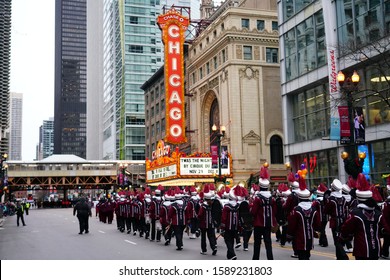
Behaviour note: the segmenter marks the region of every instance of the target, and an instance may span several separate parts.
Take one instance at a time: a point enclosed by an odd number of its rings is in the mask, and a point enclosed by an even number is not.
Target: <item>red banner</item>
[[[347,106],[339,106],[338,108],[340,119],[340,143],[343,144],[349,144],[351,141],[351,137],[350,122],[348,108]]]
[[[212,168],[218,168],[218,146],[214,145],[210,147],[211,151],[212,164]]]
[[[166,14],[158,16],[157,21],[162,32],[162,36],[165,47],[165,68],[166,106],[166,132],[165,141],[172,144],[179,144],[184,143],[187,141],[185,133],[184,102],[184,65],[183,46],[185,38],[185,32],[189,24],[189,19],[174,9],[170,9]]]

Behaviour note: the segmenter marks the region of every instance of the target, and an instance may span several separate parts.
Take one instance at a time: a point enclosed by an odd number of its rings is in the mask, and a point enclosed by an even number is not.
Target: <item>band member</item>
[[[212,255],[217,255],[217,244],[215,232],[216,227],[216,223],[214,220],[212,213],[213,196],[208,184],[206,184],[203,191],[203,201],[200,206],[199,212],[198,213],[199,225],[201,232],[201,254],[205,255],[207,253],[206,234],[209,241],[210,246],[212,250]]]
[[[294,175],[291,171],[288,176],[288,179],[289,185],[291,189],[291,194],[287,197],[286,202],[283,206],[283,208],[288,218],[292,211],[298,204],[299,203],[298,198],[296,193],[299,189],[299,184]],[[295,252],[290,256],[293,258],[298,258],[298,254],[297,253],[294,244],[294,239],[292,242],[293,251]]]
[[[174,193],[172,193],[172,190],[167,190],[164,195],[164,201],[161,205],[160,212],[160,222],[162,226],[162,230],[165,240],[165,246],[169,245],[171,240],[173,229],[170,224],[170,222],[168,216],[169,208],[172,203],[172,200],[174,200]]]
[[[387,179],[387,184],[386,188],[387,192],[387,197],[383,205],[382,215],[384,220],[387,225],[390,225],[390,175]],[[385,229],[383,233],[383,242],[382,249],[381,258],[385,259],[389,259],[390,236],[390,230]]]
[[[168,213],[168,218],[170,223],[173,228],[174,233],[176,241],[176,250],[183,250],[183,233],[188,221],[188,212],[186,212],[187,206],[185,202],[183,201],[182,197],[183,195],[180,189],[177,186],[175,193],[175,200],[170,206]]]
[[[316,207],[317,211],[319,212],[321,223],[321,227],[319,233],[319,246],[324,247],[328,247],[328,241],[326,233],[326,228],[328,221],[329,218],[327,214],[325,214],[324,207],[325,209],[325,204],[324,195],[325,193],[328,189],[324,183],[322,183],[318,186],[317,191],[317,197],[315,201],[313,201],[313,206]]]
[[[145,234],[145,239],[149,239],[150,230],[151,226],[150,209],[151,201],[152,203],[151,196],[151,191],[149,187],[146,187],[144,194],[144,199],[142,202],[142,212],[141,219],[143,220],[142,225],[143,223],[143,230]]]
[[[162,203],[164,202],[162,198],[162,192],[164,189],[162,185],[159,185],[155,191],[155,195],[152,197],[152,201],[150,205],[149,211],[151,220],[151,234],[150,241],[154,241],[156,238],[156,242],[160,242],[161,240],[162,227],[160,221],[160,211]]]
[[[241,246],[240,237],[240,233],[242,234],[243,240],[243,250],[248,252],[249,248],[248,250],[249,241],[253,231],[253,217],[250,211],[250,200],[249,202],[250,197],[248,192],[245,187],[241,187],[241,195],[237,195],[237,202],[239,205],[240,228],[239,229],[236,236],[236,244],[235,248],[239,248]],[[257,185],[255,188],[259,189]]]
[[[125,195],[121,194],[123,195],[120,195],[120,198],[116,205],[115,210],[116,217],[117,223],[117,227],[119,231],[124,232],[125,230],[125,206],[126,202],[125,199]]]
[[[237,258],[234,248],[234,243],[235,237],[238,233],[240,220],[239,213],[239,205],[237,202],[237,196],[236,194],[240,195],[240,187],[236,187],[229,191],[229,199],[228,203],[224,204],[221,221],[221,228],[225,243],[227,247],[227,260],[236,260]]]
[[[277,225],[275,214],[276,214],[276,204],[275,200],[268,189],[270,184],[269,180],[268,167],[267,169],[268,164],[264,164],[261,168],[260,173],[260,177],[259,182],[260,192],[256,196],[254,200],[252,205],[251,212],[254,218],[254,250],[252,260],[259,260],[260,258],[261,239],[263,239],[265,244],[267,259],[269,260],[273,260],[272,244],[271,237],[271,228]]]
[[[197,214],[199,210],[200,206],[200,198],[194,186],[193,188],[193,185],[190,189],[191,196],[188,202],[188,207],[190,223],[190,230],[191,236],[190,234],[190,239],[195,239],[200,236],[199,223],[198,217]]]
[[[344,213],[345,217],[345,221],[346,220],[351,210],[350,205],[351,207],[352,198],[350,194],[351,189],[350,188],[347,184],[343,184],[342,187],[342,195],[345,199],[346,203],[346,209]],[[345,242],[344,242],[346,247],[345,252],[348,253],[352,253],[353,249],[352,248],[352,244],[349,240],[345,240]]]
[[[350,213],[348,218],[342,226],[340,238],[344,240],[348,239],[349,241],[353,236],[354,243],[353,250],[353,254],[356,260],[375,260],[379,259],[381,252],[380,253],[381,247],[379,233],[385,231],[388,226],[385,223],[381,211],[377,209],[376,201],[372,197],[372,192],[364,174],[360,173],[358,174],[356,188],[357,188],[356,193],[359,203],[357,207]]]
[[[287,214],[283,208],[288,196],[292,194],[289,188],[286,184],[280,183],[278,187],[276,194],[276,200],[277,210],[276,217],[279,228],[278,229],[280,232],[279,240],[282,247],[285,246],[286,241],[287,227]]]
[[[340,233],[342,225],[345,221],[346,206],[346,202],[345,198],[341,194],[342,187],[342,183],[338,179],[334,179],[331,185],[331,191],[328,190],[323,196],[330,198],[326,199],[324,211],[331,217],[329,222],[332,233],[333,238],[336,251],[336,256],[337,260],[344,260],[349,259],[344,250],[343,245],[344,245],[340,238]],[[330,195],[328,194],[330,191]]]
[[[299,200],[298,204],[289,216],[288,218],[287,239],[293,239],[298,257],[299,260],[309,260],[311,251],[314,247],[314,231],[320,230],[321,226],[320,215],[319,213],[310,201],[311,192],[307,190],[305,180],[302,178],[300,178],[299,183],[299,190],[296,192]]]

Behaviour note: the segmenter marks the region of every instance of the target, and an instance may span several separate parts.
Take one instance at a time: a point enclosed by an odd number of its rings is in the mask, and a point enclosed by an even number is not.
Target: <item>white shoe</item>
[[[190,239],[196,239],[197,238],[195,234],[192,234],[190,237]]]
[[[353,248],[348,248],[350,249],[345,249],[345,252],[348,253],[352,253],[353,252]]]
[[[241,243],[237,243],[235,246],[236,249],[240,247],[241,247]]]

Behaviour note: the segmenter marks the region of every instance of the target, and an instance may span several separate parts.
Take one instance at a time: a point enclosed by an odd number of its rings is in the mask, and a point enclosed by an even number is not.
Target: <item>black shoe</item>
[[[182,247],[178,247],[177,246],[176,250],[180,251],[184,249]]]
[[[298,258],[298,255],[292,254],[294,255],[291,255],[292,258]]]
[[[171,243],[169,242],[171,241],[167,240],[164,245],[167,246]]]
[[[241,243],[237,243],[235,246],[236,249],[240,247],[241,247]]]
[[[88,234],[89,232],[90,231],[85,231],[85,234]]]
[[[233,256],[233,257],[228,260],[237,260],[237,256]]]
[[[83,232],[79,232],[78,234],[83,234]]]
[[[26,224],[23,224],[23,226],[26,226]]]
[[[390,257],[388,256],[381,255],[381,258],[384,259],[390,259]]]
[[[200,254],[205,255],[208,253],[205,251],[201,251]]]
[[[214,254],[214,257],[217,253],[217,249],[215,248],[212,253],[213,256]]]
[[[199,237],[200,236],[200,232],[198,231],[195,232],[196,237]]]

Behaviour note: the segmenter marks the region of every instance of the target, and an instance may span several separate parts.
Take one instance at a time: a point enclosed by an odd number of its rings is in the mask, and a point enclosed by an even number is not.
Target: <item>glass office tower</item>
[[[55,102],[54,125],[54,154],[73,154],[86,159],[86,107],[87,93],[86,86],[87,78],[86,74],[87,26],[87,0],[56,0],[55,11]]]

